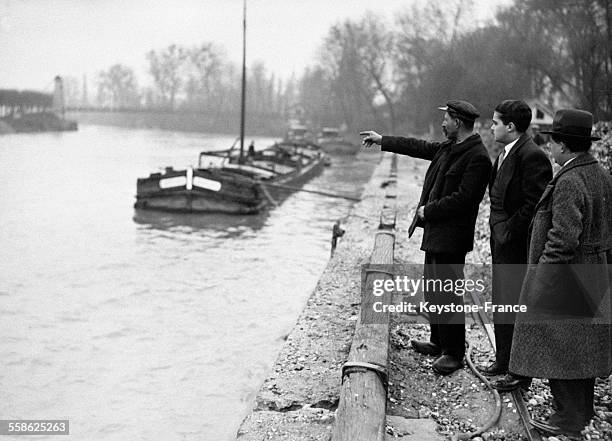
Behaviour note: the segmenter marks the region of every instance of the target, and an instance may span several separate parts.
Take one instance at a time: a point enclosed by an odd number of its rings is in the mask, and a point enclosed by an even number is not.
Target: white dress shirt
[[[513,141],[505,146],[503,156],[501,154],[498,160],[498,165],[497,169],[499,170],[499,167],[500,169],[502,163],[508,155],[518,140],[518,138]]]

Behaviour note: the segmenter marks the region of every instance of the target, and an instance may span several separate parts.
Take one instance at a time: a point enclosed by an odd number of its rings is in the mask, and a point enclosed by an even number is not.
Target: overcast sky
[[[146,82],[146,53],[153,49],[162,49],[173,43],[188,46],[210,41],[216,42],[224,47],[230,59],[238,63],[241,57],[242,0],[0,0],[0,88],[34,89],[51,92],[54,75],[73,76],[81,79],[85,74],[91,84],[97,72],[119,62],[134,69],[142,83]],[[247,58],[249,64],[256,60],[263,60],[268,70],[286,78],[294,72],[299,75],[305,67],[311,63],[330,26],[346,18],[360,19],[368,12],[376,13],[391,22],[396,14],[406,9],[411,2],[428,0],[248,0]],[[511,0],[473,0],[476,6],[475,19],[481,21],[491,18],[498,4],[508,4]]]

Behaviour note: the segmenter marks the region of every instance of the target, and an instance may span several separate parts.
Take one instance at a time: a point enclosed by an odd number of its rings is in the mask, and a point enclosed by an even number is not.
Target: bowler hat
[[[449,100],[444,107],[439,107],[440,110],[443,110],[456,115],[456,117],[465,120],[469,121],[473,121],[480,116],[476,108],[470,103],[466,101],[460,100]]]
[[[573,109],[562,109],[555,113],[551,130],[547,131],[540,131],[544,134],[550,134],[575,139],[589,139],[595,141],[602,138],[591,136],[591,134],[593,123],[593,115],[589,112],[583,110]]]

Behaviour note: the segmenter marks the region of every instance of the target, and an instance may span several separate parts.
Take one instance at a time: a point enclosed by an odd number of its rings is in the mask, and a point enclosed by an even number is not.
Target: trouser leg
[[[514,264],[500,263],[494,258],[494,263],[492,269],[492,300],[493,304],[502,305],[516,305],[519,301],[522,284],[527,267],[523,264]],[[497,311],[493,314],[496,345],[496,358],[497,364],[503,368],[507,369],[509,365],[513,334],[516,317],[516,313],[498,312]]]
[[[465,320],[464,313],[444,312],[440,314],[430,313],[431,341],[441,347],[443,353],[462,359],[465,353]],[[426,253],[424,275],[425,280],[438,281],[444,282],[449,281],[453,283],[458,279],[462,279],[465,258],[465,254],[454,254]],[[436,290],[426,290],[424,297],[426,301],[433,305],[456,305],[463,304],[463,297],[455,295],[454,292],[447,292]]]
[[[570,432],[579,432],[587,425],[594,414],[593,405],[595,379],[589,379],[567,380],[549,379],[549,383],[553,397],[556,412],[550,417],[550,423]]]
[[[441,347],[441,344],[439,328],[440,323],[439,318],[437,314],[429,314],[430,334],[430,342],[440,347]],[[423,275],[425,280],[433,279],[436,277],[433,265],[434,259],[431,253],[425,253],[425,260],[424,271]],[[426,291],[424,294],[425,301],[431,301],[431,299]]]
[[[496,361],[499,366],[507,371],[509,365],[512,342],[512,338],[514,329],[514,325],[510,324],[495,324],[494,327],[496,346]]]

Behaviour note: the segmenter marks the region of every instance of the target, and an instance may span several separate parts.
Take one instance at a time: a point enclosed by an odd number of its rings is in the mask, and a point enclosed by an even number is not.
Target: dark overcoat
[[[536,204],[540,199],[546,186],[552,178],[552,166],[545,152],[525,133],[518,138],[498,169],[499,157],[494,163],[489,185],[490,205],[491,209],[489,223],[491,234],[490,240],[493,268],[492,301],[497,304],[514,304],[518,302],[526,268],[528,244],[528,229],[534,214]],[[512,324],[516,318],[513,313],[494,313],[495,324]],[[511,329],[506,339],[511,340]]]
[[[529,264],[519,300],[528,307],[527,312],[518,314],[514,331],[510,365],[510,372],[532,377],[563,379],[582,379],[609,375],[612,369],[612,308],[610,299],[612,234],[612,178],[589,153],[584,153],[562,168],[549,184],[537,205],[530,235]]]
[[[546,186],[552,178],[552,167],[546,154],[539,146],[535,144],[529,135],[524,134],[519,137],[507,156],[498,171],[498,164],[499,158],[495,161],[489,184],[489,191],[491,203],[490,219],[492,260],[492,264],[517,264],[526,263],[528,246],[528,229],[534,214],[536,204],[540,199]]]
[[[381,146],[382,150],[424,159],[432,161],[426,173],[423,188],[418,206],[424,206],[425,221],[416,224],[424,228],[421,250],[432,253],[466,253],[473,249],[474,229],[480,203],[484,195],[491,171],[491,161],[479,135],[473,134],[458,144],[453,141],[437,142],[429,142],[413,138],[383,136]]]

